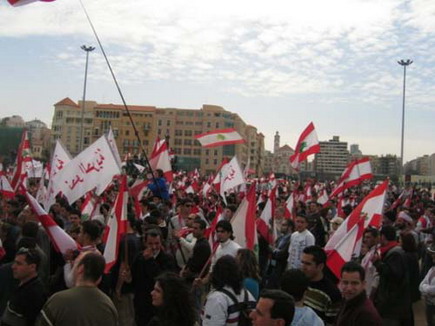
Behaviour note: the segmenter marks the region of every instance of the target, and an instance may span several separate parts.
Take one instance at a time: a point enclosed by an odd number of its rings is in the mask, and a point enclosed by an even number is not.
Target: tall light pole
[[[398,61],[399,65],[403,66],[404,70],[403,85],[403,92],[402,113],[402,120],[401,141],[401,158],[400,175],[403,179],[404,177],[404,165],[403,167],[404,161],[404,133],[405,113],[405,101],[406,81],[406,67],[413,63],[413,61],[409,59],[405,60],[407,61],[403,60]]]
[[[86,60],[85,69],[84,84],[83,95],[82,104],[81,119],[80,140],[80,151],[83,151],[84,143],[84,117],[85,105],[86,93],[87,77],[88,63],[89,53],[94,50],[95,50],[95,47],[83,45],[80,48],[86,52]]]

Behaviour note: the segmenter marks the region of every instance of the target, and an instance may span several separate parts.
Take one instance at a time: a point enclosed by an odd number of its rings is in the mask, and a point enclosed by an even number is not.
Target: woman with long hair
[[[157,315],[151,319],[147,326],[194,326],[196,321],[193,299],[189,288],[185,281],[175,273],[167,273],[164,273],[157,277],[153,291],[151,292],[152,302],[153,306],[157,308]]]
[[[239,266],[243,281],[243,286],[254,296],[255,300],[258,300],[259,294],[259,284],[260,280],[259,267],[258,263],[257,258],[252,250],[243,248],[238,250],[236,257],[236,261]]]

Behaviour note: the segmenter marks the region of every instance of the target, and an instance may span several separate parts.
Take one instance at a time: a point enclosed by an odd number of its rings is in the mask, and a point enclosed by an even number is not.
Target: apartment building
[[[314,168],[318,175],[322,177],[333,177],[340,176],[346,167],[349,161],[349,152],[347,148],[347,142],[341,142],[339,136],[333,136],[332,140],[326,141],[319,141],[320,148],[320,152],[315,155],[314,164]]]
[[[166,138],[176,157],[174,164],[177,169],[188,170],[200,168],[203,173],[214,172],[224,157],[231,158],[236,155],[243,169],[247,163],[249,157],[251,160],[251,166],[258,174],[262,174],[264,169],[264,136],[253,126],[247,125],[237,114],[230,112],[219,106],[211,105],[203,105],[201,109],[158,108],[153,106],[128,106],[128,107],[143,144],[139,143],[126,110],[122,105],[110,104],[99,104],[93,101],[86,101],[84,108],[84,148],[94,141],[112,127],[120,154],[140,154],[142,144],[146,153],[150,154],[156,138]],[[75,103],[70,98],[66,98],[54,105],[55,110],[52,125],[53,133],[52,140],[61,139],[67,149],[73,154],[80,153],[80,141],[82,102]],[[202,148],[194,136],[213,130],[235,128],[246,141],[246,143],[206,149]]]

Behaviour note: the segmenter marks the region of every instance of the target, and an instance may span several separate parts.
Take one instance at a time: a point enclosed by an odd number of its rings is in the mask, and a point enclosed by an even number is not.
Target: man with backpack
[[[248,314],[255,308],[256,304],[255,300],[251,293],[244,288],[242,284],[243,279],[238,266],[234,257],[226,255],[217,260],[213,268],[210,281],[213,289],[208,295],[203,309],[202,326],[222,326],[251,325],[251,321]]]

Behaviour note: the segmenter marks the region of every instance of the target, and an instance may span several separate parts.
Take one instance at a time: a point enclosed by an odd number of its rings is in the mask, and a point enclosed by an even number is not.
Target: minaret
[[[276,131],[276,133],[274,137],[274,153],[277,153],[279,148],[280,148],[280,136],[278,131]]]

